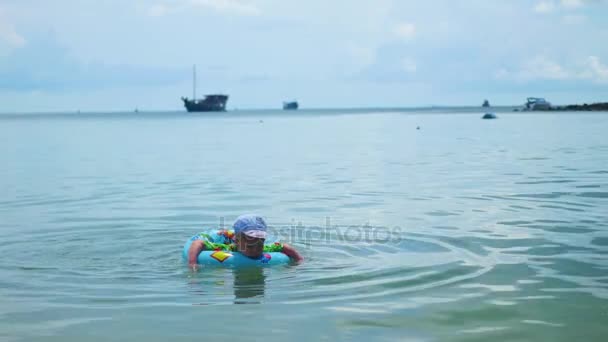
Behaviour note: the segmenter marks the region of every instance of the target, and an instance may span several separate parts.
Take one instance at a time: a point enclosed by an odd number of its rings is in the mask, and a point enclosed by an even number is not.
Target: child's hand
[[[299,254],[295,248],[285,243],[283,245],[283,253],[290,257],[291,258],[298,263],[304,262],[304,258]]]

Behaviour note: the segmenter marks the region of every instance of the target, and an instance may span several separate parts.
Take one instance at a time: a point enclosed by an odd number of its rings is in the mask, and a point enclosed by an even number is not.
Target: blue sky
[[[608,102],[608,0],[417,1],[296,0],[101,0],[0,0],[0,112],[95,110],[182,110],[180,96],[191,96],[191,67],[197,65],[199,94],[223,92],[230,95],[229,108],[279,108],[283,100],[298,99],[303,107],[374,107],[448,105],[479,105],[486,97],[494,104],[521,104],[529,96],[543,96],[555,103]]]

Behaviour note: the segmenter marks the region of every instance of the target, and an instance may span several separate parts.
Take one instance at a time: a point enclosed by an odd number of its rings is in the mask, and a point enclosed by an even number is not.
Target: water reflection
[[[229,303],[240,304],[258,304],[264,301],[265,293],[266,279],[265,268],[252,267],[250,268],[237,268],[233,269],[213,268],[208,268],[202,269],[195,273],[190,273],[188,283],[189,292],[194,295],[204,297],[203,301],[197,301],[196,305],[225,304]],[[232,293],[234,298],[230,298]]]
[[[235,295],[234,304],[257,304],[262,302],[265,294],[265,288],[266,276],[263,268],[253,267],[254,268],[233,269],[234,283],[234,297]]]

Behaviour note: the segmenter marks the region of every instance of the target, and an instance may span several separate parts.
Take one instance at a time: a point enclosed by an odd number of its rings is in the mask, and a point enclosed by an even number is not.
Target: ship
[[[299,107],[299,105],[297,101],[290,101],[288,102],[283,102],[283,110],[297,110]]]
[[[552,108],[551,103],[547,101],[543,98],[529,97],[525,105],[525,110],[537,111],[540,110],[551,110]]]
[[[203,99],[196,99],[196,66],[193,66],[193,95],[191,100],[186,97],[181,97],[185,107],[188,112],[215,112],[226,111],[226,104],[228,100],[229,96],[222,94],[211,94],[205,95]]]
[[[226,104],[228,99],[228,95],[216,94],[208,94],[210,95],[205,95],[203,99],[195,99],[191,100],[187,98],[183,97],[181,98],[184,103],[184,105],[188,112],[213,112],[226,111]]]

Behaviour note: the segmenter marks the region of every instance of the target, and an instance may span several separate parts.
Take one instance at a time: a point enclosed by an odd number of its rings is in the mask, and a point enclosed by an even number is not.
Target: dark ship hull
[[[299,102],[294,101],[292,102],[284,102],[283,105],[283,110],[297,110],[299,106],[298,103]]]
[[[190,100],[187,98],[182,97],[182,101],[184,102],[184,105],[188,112],[217,112],[226,111],[226,104],[228,99],[228,95],[207,95],[201,100],[195,100],[197,99]]]

